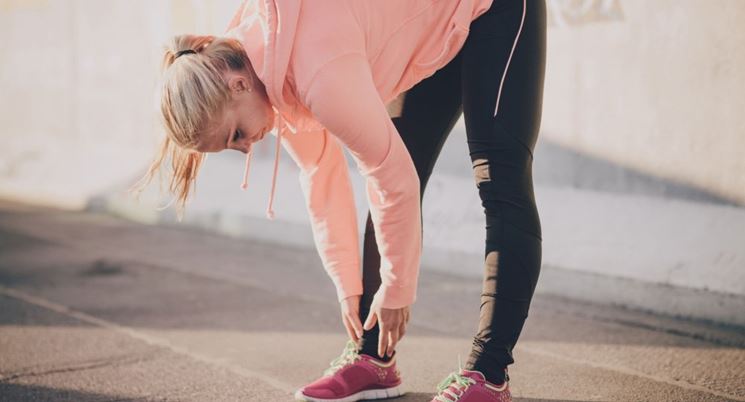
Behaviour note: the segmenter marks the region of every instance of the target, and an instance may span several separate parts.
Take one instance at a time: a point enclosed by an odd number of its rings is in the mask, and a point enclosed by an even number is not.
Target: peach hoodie
[[[488,10],[493,0],[244,0],[227,27],[226,36],[241,40],[259,78],[266,87],[269,99],[274,108],[277,144],[272,185],[267,213],[273,219],[272,205],[281,143],[300,168],[299,180],[310,218],[315,243],[325,269],[335,285],[339,302],[349,296],[362,294],[360,250],[354,198],[343,146],[349,150],[361,175],[366,179],[366,191],[381,261],[381,285],[372,302],[387,308],[401,308],[415,302],[422,243],[421,235],[420,184],[413,162],[385,107],[388,103],[449,62],[461,48],[468,34],[471,21]],[[251,155],[247,154],[243,187],[246,187]]]

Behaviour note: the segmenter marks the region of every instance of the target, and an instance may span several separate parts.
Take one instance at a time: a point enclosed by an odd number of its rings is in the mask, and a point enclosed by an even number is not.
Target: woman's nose
[[[244,154],[249,152],[252,146],[252,142],[251,139],[247,138],[242,138],[237,141],[233,142],[236,149],[244,153]]]

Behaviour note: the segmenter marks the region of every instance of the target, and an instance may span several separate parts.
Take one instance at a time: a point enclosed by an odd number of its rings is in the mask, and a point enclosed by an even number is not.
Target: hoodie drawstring
[[[268,206],[266,212],[266,216],[270,219],[274,219],[275,214],[272,208],[274,197],[276,185],[276,180],[278,173],[278,167],[280,152],[280,144],[282,132],[281,128],[278,130],[275,148],[275,157],[273,173],[272,182],[269,201]]]
[[[248,185],[248,181],[250,165],[251,158],[253,151],[253,144],[251,144],[251,145],[248,152],[246,156],[245,169],[242,183],[240,187],[244,190],[246,190]]]
[[[266,216],[270,219],[274,219],[275,215],[274,211],[272,207],[276,188],[276,181],[278,174],[279,158],[280,154],[281,136],[283,132],[283,128],[288,128],[291,132],[296,133],[296,129],[289,125],[280,114],[278,114],[279,122],[277,130],[277,137],[275,149],[275,155],[274,168],[268,206],[266,212]],[[253,145],[252,143],[246,156],[245,168],[243,181],[240,187],[244,190],[246,190],[248,186],[248,182],[250,163],[253,152]]]

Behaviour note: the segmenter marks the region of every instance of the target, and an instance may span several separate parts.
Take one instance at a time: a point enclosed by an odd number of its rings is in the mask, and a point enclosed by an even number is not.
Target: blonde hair
[[[161,118],[166,134],[159,147],[159,151],[143,177],[127,191],[138,197],[169,155],[171,160],[171,175],[169,191],[176,195],[178,221],[182,219],[192,185],[196,186],[195,180],[199,169],[207,154],[195,150],[200,134],[205,132],[219,118],[230,99],[230,93],[227,85],[223,78],[223,73],[229,70],[238,71],[246,70],[250,62],[240,42],[234,39],[211,36],[180,35],[174,37],[164,51],[159,89]],[[167,208],[173,201],[160,209]]]

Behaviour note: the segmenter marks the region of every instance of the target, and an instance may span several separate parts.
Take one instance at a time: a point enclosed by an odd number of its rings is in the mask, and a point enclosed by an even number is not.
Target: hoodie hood
[[[274,212],[272,208],[278,171],[281,137],[289,132],[295,135],[300,131],[305,131],[320,128],[303,112],[303,108],[296,96],[294,88],[288,76],[289,63],[295,39],[296,28],[302,1],[244,0],[241,4],[228,25],[225,36],[237,39],[242,43],[251,63],[259,78],[265,86],[268,97],[275,113],[273,128],[276,132],[276,145],[273,178],[266,215],[270,219],[274,219]],[[250,164],[254,144],[252,144],[246,156],[246,160],[242,188],[247,189]]]

